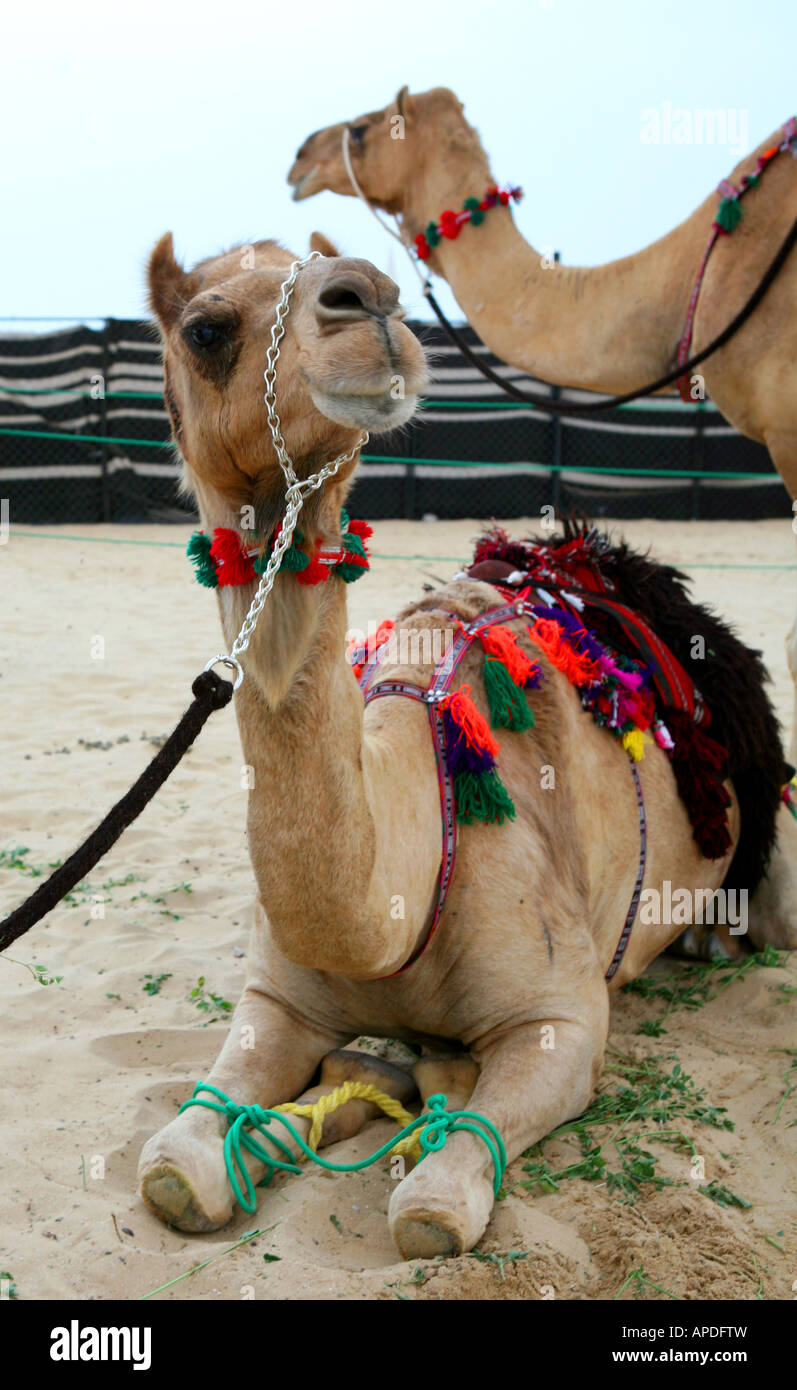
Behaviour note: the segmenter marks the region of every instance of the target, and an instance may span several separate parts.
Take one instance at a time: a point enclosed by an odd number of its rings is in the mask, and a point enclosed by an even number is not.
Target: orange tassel
[[[477,708],[471,697],[469,685],[464,684],[460,689],[445,697],[439,704],[438,709],[448,711],[452,719],[461,730],[469,746],[489,753],[495,756],[499,750],[499,745],[492,735],[487,721]]]
[[[540,646],[554,666],[567,676],[568,680],[576,686],[588,684],[600,678],[601,673],[597,664],[587,656],[576,652],[564,638],[563,629],[555,620],[539,618],[528,630],[529,637]]]
[[[535,665],[517,645],[517,636],[503,624],[479,630],[478,635],[485,653],[498,659],[504,666],[513,682],[522,689],[534,672]]]

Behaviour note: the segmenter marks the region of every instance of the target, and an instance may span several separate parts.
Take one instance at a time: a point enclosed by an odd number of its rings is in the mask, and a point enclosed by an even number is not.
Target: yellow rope
[[[358,1081],[347,1081],[311,1104],[286,1103],[273,1108],[278,1111],[311,1119],[311,1126],[307,1141],[309,1147],[315,1151],[319,1143],[325,1117],[353,1099],[362,1099],[377,1105],[387,1115],[403,1128],[412,1123],[414,1118],[398,1100],[384,1093],[372,1084]],[[408,1154],[416,1158],[421,1157],[419,1130],[397,1143],[391,1153]]]

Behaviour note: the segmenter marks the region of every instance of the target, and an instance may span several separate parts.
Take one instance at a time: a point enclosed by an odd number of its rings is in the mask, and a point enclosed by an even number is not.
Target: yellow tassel
[[[634,762],[640,761],[643,757],[645,744],[650,741],[640,729],[635,728],[623,734],[622,741],[623,747],[627,751]]]

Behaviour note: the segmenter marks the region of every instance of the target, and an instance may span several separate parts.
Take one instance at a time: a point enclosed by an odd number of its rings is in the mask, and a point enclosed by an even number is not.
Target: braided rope
[[[362,1099],[378,1105],[388,1117],[405,1127],[412,1124],[413,1117],[398,1100],[381,1091],[374,1084],[349,1080],[314,1102],[302,1105],[292,1101],[273,1108],[278,1112],[292,1114],[312,1120],[307,1142],[314,1153],[318,1147],[325,1118],[350,1100]],[[419,1141],[415,1146],[417,1150],[416,1157],[420,1155]]]

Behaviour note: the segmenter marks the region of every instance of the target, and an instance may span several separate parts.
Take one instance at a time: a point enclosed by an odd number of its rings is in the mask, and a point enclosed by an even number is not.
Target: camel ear
[[[410,113],[408,108],[409,104],[409,89],[407,85],[404,85],[397,94],[396,101],[398,112],[405,120],[409,119]]]
[[[171,232],[163,235],[155,246],[150,256],[147,276],[150,306],[162,328],[166,329],[173,324],[190,297],[188,289],[190,278],[175,257]]]
[[[330,240],[322,233],[318,231],[314,231],[311,235],[309,244],[310,250],[319,252],[322,256],[332,258],[339,257],[341,253],[334,243]]]

